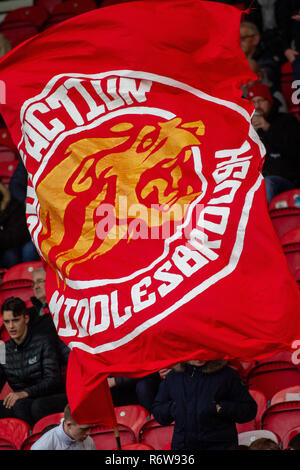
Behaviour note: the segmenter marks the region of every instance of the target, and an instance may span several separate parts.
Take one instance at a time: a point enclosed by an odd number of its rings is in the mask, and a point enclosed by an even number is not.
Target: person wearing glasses
[[[49,308],[46,297],[45,285],[46,281],[46,272],[42,267],[33,271],[33,288],[34,296],[30,298],[33,307],[29,307],[27,311],[30,319],[29,324],[29,328],[35,332],[49,335],[54,341],[56,345],[60,364],[61,364],[63,377],[65,373],[70,350],[66,345],[59,337],[56,330]]]

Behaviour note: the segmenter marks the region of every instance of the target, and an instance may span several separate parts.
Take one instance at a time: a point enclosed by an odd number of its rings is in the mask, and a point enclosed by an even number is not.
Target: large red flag
[[[65,22],[40,34],[10,53],[0,64],[0,78],[6,83],[6,101],[1,110],[29,173],[27,204],[28,225],[34,242],[48,265],[46,289],[51,312],[60,337],[72,348],[69,375],[81,382],[84,373],[83,389],[77,394],[69,382],[68,393],[74,410],[80,411],[80,406],[107,374],[140,376],[189,358],[212,359],[219,358],[258,359],[285,349],[292,349],[300,337],[299,292],[291,275],[268,215],[263,178],[260,173],[265,151],[251,124],[252,104],[241,98],[240,86],[254,78],[240,47],[239,26],[242,12],[230,6],[197,0],[155,0],[125,3],[98,9]]]

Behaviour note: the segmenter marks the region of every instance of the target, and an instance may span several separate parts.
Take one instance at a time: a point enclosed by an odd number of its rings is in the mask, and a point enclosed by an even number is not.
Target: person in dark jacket
[[[62,366],[67,366],[70,350],[66,344],[59,338],[49,308],[46,297],[45,287],[46,277],[46,272],[42,267],[34,271],[32,275],[33,281],[33,288],[34,296],[30,298],[32,306],[27,309],[27,313],[29,316],[29,322],[28,326],[30,330],[36,334],[48,334],[52,339],[56,346],[60,365]]]
[[[153,405],[152,412],[155,419],[162,425],[169,425],[175,420],[174,431],[171,447],[172,450],[226,450],[238,444],[238,437],[235,423],[242,423],[247,422],[255,418],[257,411],[257,405],[235,370],[227,366],[227,362],[222,360],[201,362],[194,360],[176,366],[161,383]]]
[[[287,113],[279,113],[276,101],[272,96],[269,89],[266,85],[256,83],[249,88],[248,93],[248,97],[252,102],[255,108],[255,113],[252,119],[252,123],[266,149],[266,156],[262,172],[265,179],[267,196],[268,203],[274,197],[282,192],[297,188],[300,183],[300,123],[297,118]]]
[[[287,60],[292,64],[294,71],[295,79],[300,79],[300,56],[299,58],[300,50],[300,0],[277,0],[275,6],[275,11],[277,23],[281,34],[282,49]]]
[[[19,298],[13,297],[5,300],[1,308],[4,324],[10,336],[9,340],[4,343],[5,351],[4,361],[0,365],[0,391],[7,381],[13,392],[8,393],[0,403],[0,418],[13,417],[23,420],[32,426],[43,417],[53,413],[62,412],[67,403],[67,398],[61,377],[61,373],[55,345],[49,336],[38,334],[33,334],[28,327],[29,318],[26,312],[26,303]]]
[[[14,198],[11,195],[7,187],[0,181],[0,266],[8,269],[16,264],[24,261],[23,256],[22,249],[30,240],[30,236],[26,222],[25,210],[22,204]]]

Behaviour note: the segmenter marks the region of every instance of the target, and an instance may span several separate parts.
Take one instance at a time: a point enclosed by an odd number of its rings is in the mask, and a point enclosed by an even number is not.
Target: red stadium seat
[[[269,211],[272,212],[277,210],[286,209],[300,209],[300,189],[296,189],[287,191],[281,193],[273,198],[269,205]]]
[[[47,13],[46,9],[40,6],[33,5],[32,6],[17,8],[8,12],[4,18],[2,24],[14,22],[19,22],[26,23],[40,27],[44,24],[48,17],[48,13]]]
[[[286,257],[287,262],[289,266],[291,272],[293,276],[296,281],[300,281],[300,221],[299,226],[287,232],[281,239],[281,244]]]
[[[54,7],[50,16],[47,21],[44,25],[43,29],[47,29],[50,27],[60,23],[66,20],[78,15],[97,8],[97,4],[92,0],[66,0],[65,2],[59,3]]]
[[[255,419],[251,420],[250,422],[244,423],[236,423],[237,432],[242,433],[246,432],[260,429],[261,419],[262,416],[267,407],[267,400],[265,396],[261,391],[255,390],[249,390],[249,392],[257,404],[257,413]]]
[[[259,364],[250,371],[247,381],[249,388],[260,391],[265,395],[267,400],[270,401],[275,393],[287,387],[298,385],[300,385],[300,369],[290,362],[284,361],[276,361],[260,364]]]
[[[288,112],[293,114],[299,119],[299,115],[300,109],[299,105],[294,104],[292,100],[292,95],[294,92],[294,88],[292,88],[292,83],[294,80],[293,68],[290,62],[287,62],[282,65],[281,70],[281,89],[288,108]]]
[[[273,355],[260,360],[256,361],[256,365],[260,364],[264,364],[269,363],[276,362],[280,361],[292,363],[292,353],[289,351],[282,351]]]
[[[12,149],[14,149],[17,153],[17,149],[15,145],[7,128],[5,127],[1,127],[0,130],[0,144]]]
[[[255,430],[253,431],[246,432],[240,433],[238,435],[238,444],[240,445],[244,445],[248,446],[253,442],[258,439],[263,438],[271,439],[279,445],[280,441],[277,435],[271,431],[267,430]]]
[[[122,447],[122,450],[154,450],[153,447],[150,446],[146,444],[140,443],[136,443],[132,444],[126,445]]]
[[[14,150],[10,148],[5,145],[0,144],[0,162],[9,162],[17,160],[18,157],[15,151],[16,150]]]
[[[149,412],[146,409],[139,405],[130,405],[126,406],[114,407],[116,419],[118,424],[122,424],[127,426],[131,428],[135,434],[136,439],[138,442],[139,432],[142,427],[147,421],[149,416]]]
[[[56,413],[46,416],[42,418],[38,421],[35,424],[32,430],[32,433],[36,434],[41,433],[47,427],[53,424],[60,424],[64,416],[64,412],[59,412],[61,413]]]
[[[267,408],[262,417],[262,429],[271,431],[278,435],[282,442],[286,435],[290,431],[299,425],[300,421],[300,401],[287,401],[285,402],[277,403]]]
[[[24,440],[21,446],[21,449],[19,450],[30,450],[32,445],[40,438],[42,434],[40,433],[32,433],[25,439]]]
[[[292,438],[298,434],[300,434],[300,425],[299,425],[294,428],[287,431],[287,433],[283,436],[282,441],[282,448],[285,449],[287,448],[289,443]]]
[[[0,161],[0,180],[1,180],[3,184],[8,185],[9,182],[18,164],[18,160],[13,160],[15,161]],[[1,30],[0,32],[1,34]]]
[[[273,198],[269,205],[269,214],[275,230],[280,240],[287,233],[293,229],[299,227],[300,205],[300,189],[295,189],[280,194]]]
[[[23,279],[19,279],[21,280],[2,282],[0,285],[0,306],[5,299],[12,296],[19,297],[23,300],[28,304],[30,302],[30,298],[34,295],[32,281]]]
[[[7,270],[3,277],[3,282],[12,281],[23,280],[27,280],[32,281],[32,277],[33,271],[39,268],[43,267],[43,265],[42,261],[35,261],[33,262],[20,263],[12,267]]]
[[[51,14],[56,5],[62,3],[62,0],[35,0],[34,4],[47,10],[47,12]]]
[[[117,450],[117,442],[114,433],[114,429],[103,426],[94,426],[91,431],[89,435],[93,438],[97,450]],[[119,424],[118,427],[120,438],[121,447],[127,445],[136,443],[134,432],[128,427],[124,425]]]
[[[163,426],[158,423],[155,419],[151,419],[151,420],[144,424],[140,431],[140,442],[152,446],[156,450],[162,450],[165,446],[169,444],[172,439],[173,434],[174,430],[174,423],[168,426]]]
[[[273,405],[277,403],[281,403],[287,401],[300,401],[300,385],[297,386],[289,387],[288,387],[282,390],[281,390],[274,395],[271,400],[270,405]]]
[[[1,444],[4,444],[4,441],[6,441],[8,446],[11,445],[13,450],[20,450],[23,442],[29,435],[30,430],[30,426],[25,422],[21,420],[14,418],[4,418],[0,420],[0,437],[1,441],[0,448],[1,450]]]

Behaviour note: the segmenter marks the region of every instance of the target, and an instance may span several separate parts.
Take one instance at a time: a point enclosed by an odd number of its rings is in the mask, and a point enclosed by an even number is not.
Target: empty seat
[[[64,416],[64,412],[61,412],[57,413],[51,414],[42,418],[38,421],[35,424],[32,430],[32,432],[36,434],[41,433],[42,433],[45,428],[51,425],[56,425],[60,424]]]
[[[87,1],[79,0],[68,0],[57,4],[53,9],[48,19],[44,25],[42,29],[47,29],[52,26],[53,26],[73,17],[91,10],[97,8],[97,4],[92,0],[85,0]]]
[[[271,431],[278,435],[282,442],[288,432],[295,428],[297,426],[299,426],[300,420],[300,401],[287,401],[285,402],[277,403],[267,408],[262,417],[262,429]]]
[[[236,423],[237,432],[240,433],[256,430],[260,429],[261,419],[262,416],[267,406],[267,400],[265,396],[261,391],[255,390],[249,390],[249,392],[257,404],[257,413],[255,419],[252,420],[246,423]]]
[[[139,405],[129,405],[125,406],[114,407],[116,419],[118,424],[122,424],[127,426],[131,428],[135,434],[136,439],[138,442],[139,432],[142,427],[147,421],[149,416],[149,412],[146,409]]]
[[[30,450],[32,445],[41,437],[42,433],[32,433],[25,439],[24,440],[21,446],[21,450]]]
[[[255,430],[253,431],[246,432],[240,433],[238,435],[238,444],[240,445],[244,445],[248,446],[253,442],[258,439],[263,438],[270,439],[279,444],[280,442],[277,435],[271,431],[267,430]]]
[[[274,395],[271,400],[270,405],[274,405],[274,404],[283,402],[288,401],[300,401],[300,385],[297,385],[299,386],[288,387],[281,390],[275,394]]]
[[[132,444],[126,445],[122,447],[122,450],[154,450],[153,447],[150,446],[146,444],[140,443],[136,443]]]
[[[300,281],[300,215],[299,217],[299,226],[289,231],[281,238],[281,242],[283,250],[285,254],[288,265],[293,276],[296,281]]]
[[[32,281],[24,279],[19,279],[21,280],[2,282],[0,285],[0,306],[5,299],[12,296],[19,297],[23,300],[28,304],[30,303],[30,299],[34,294],[33,290]]]
[[[18,157],[18,156],[14,149],[7,147],[7,146],[0,143],[0,162],[8,162],[15,161]]]
[[[299,434],[300,434],[300,425],[299,425],[294,428],[290,429],[289,429],[283,437],[282,440],[282,448],[285,449],[287,448],[290,441],[293,437]]]
[[[0,161],[0,179],[4,184],[8,185],[11,178],[17,166],[18,162],[18,160],[13,160],[15,161]]]
[[[29,424],[21,420],[14,418],[4,418],[0,420],[0,439],[1,439],[0,449],[3,448],[1,445],[5,445],[5,441],[6,441],[8,448],[10,444],[13,448],[11,449],[20,450],[21,446],[24,440],[29,436],[30,428]]]
[[[260,364],[259,364],[250,371],[247,382],[250,389],[261,391],[265,396],[269,402],[276,393],[284,388],[297,385],[300,385],[300,369],[292,363],[285,361],[276,361]]]
[[[155,419],[151,419],[151,420],[144,424],[140,431],[140,439],[139,437],[140,442],[152,446],[156,450],[162,450],[165,446],[169,444],[172,439],[174,430],[174,423],[168,426],[163,426],[158,423]]]
[[[113,450],[117,449],[117,443],[115,435],[113,429],[103,426],[94,426],[91,431],[89,435],[93,438],[97,450]],[[118,427],[120,438],[121,447],[127,445],[136,443],[134,432],[128,427],[124,425],[119,424]]]
[[[5,273],[3,277],[3,282],[11,281],[15,281],[23,279],[32,281],[32,277],[33,271],[39,268],[43,267],[43,265],[42,261],[32,261],[34,262],[30,262],[20,263],[8,269]]]

